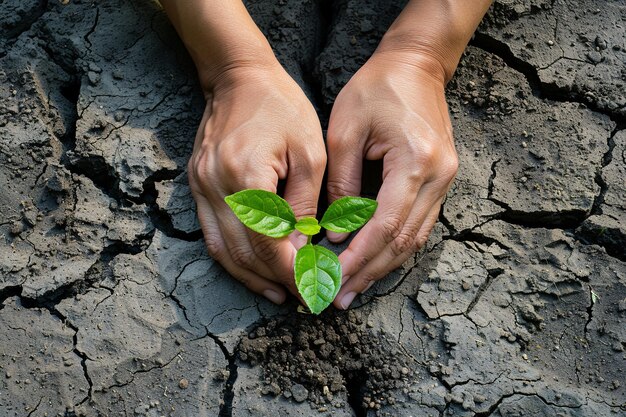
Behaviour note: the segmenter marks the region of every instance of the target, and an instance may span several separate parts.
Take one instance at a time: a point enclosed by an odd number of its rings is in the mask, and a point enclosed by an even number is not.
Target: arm
[[[286,179],[285,195],[298,217],[314,216],[326,160],[321,128],[314,109],[302,91],[278,63],[268,43],[254,23],[240,0],[163,0],[162,4],[194,60],[207,103],[195,140],[193,153],[188,164],[189,183],[197,206],[198,216],[209,253],[235,278],[252,290],[277,303],[285,301],[285,287],[297,296],[293,274],[293,261],[299,241],[277,240],[252,232],[239,222],[223,200],[225,196],[249,187],[276,192],[278,179]]]
[[[489,0],[412,0],[393,24],[372,56],[354,76],[339,94],[332,109],[328,132],[328,152],[329,162],[328,193],[331,201],[345,195],[359,195],[361,186],[362,159],[383,159],[383,182],[377,198],[379,207],[371,221],[360,231],[340,257],[344,273],[344,284],[335,301],[337,308],[347,308],[357,293],[363,292],[377,280],[399,266],[424,245],[438,217],[441,204],[456,173],[458,165],[444,91],[446,83],[452,76],[467,42],[490,4]],[[329,233],[329,239],[336,242],[343,240],[346,236]]]
[[[202,87],[208,93],[220,85],[221,78],[228,76],[229,71],[260,66],[270,68],[280,66],[274,56],[269,44],[248,13],[242,2],[238,0],[233,1],[201,0],[161,0],[161,3],[184,43],[196,66]]]
[[[493,0],[411,0],[387,32],[378,47],[376,53],[399,53],[406,54],[407,64],[421,65],[426,70],[442,77],[446,83],[451,79],[461,56],[476,28]]]

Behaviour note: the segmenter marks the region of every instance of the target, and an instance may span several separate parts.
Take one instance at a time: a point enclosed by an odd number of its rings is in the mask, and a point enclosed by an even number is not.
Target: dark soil
[[[320,316],[297,314],[281,318],[275,318],[256,328],[242,339],[238,350],[240,359],[252,365],[261,365],[264,371],[263,394],[276,396],[281,395],[301,402],[303,398],[297,398],[293,388],[299,384],[305,388],[312,406],[333,405],[340,407],[344,405],[334,399],[337,392],[347,392],[348,400],[355,410],[378,409],[383,405],[393,404],[397,401],[390,391],[404,388],[410,378],[411,359],[401,351],[399,345],[388,339],[382,331],[368,328],[364,322],[364,317],[358,310],[345,313],[326,312]]]

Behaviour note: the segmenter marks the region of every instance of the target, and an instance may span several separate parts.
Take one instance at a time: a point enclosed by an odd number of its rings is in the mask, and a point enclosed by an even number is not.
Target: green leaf
[[[242,223],[251,229],[257,232],[271,237],[278,238],[289,235],[295,228],[296,220],[294,212],[286,201],[274,193],[263,190],[250,189],[241,191],[225,197],[225,201]]]
[[[294,268],[296,284],[298,290],[312,313],[318,314],[322,311],[333,301],[340,289],[342,276],[341,271],[341,265],[336,255],[326,248],[316,245],[307,244],[298,250],[295,260]]]
[[[320,232],[321,228],[316,218],[309,217],[305,217],[298,220],[295,226],[296,229],[305,235],[310,236],[315,235]]]
[[[351,232],[361,227],[366,224],[368,220],[372,217],[377,207],[378,203],[374,200],[358,197],[344,197],[337,200],[330,205],[320,222],[321,226],[331,231],[339,233],[346,233]]]

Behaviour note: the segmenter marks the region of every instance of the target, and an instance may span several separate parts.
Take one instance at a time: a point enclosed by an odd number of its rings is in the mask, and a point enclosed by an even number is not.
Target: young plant
[[[294,266],[295,283],[299,292],[312,313],[319,314],[333,301],[340,289],[342,277],[341,266],[337,256],[331,251],[321,246],[311,244],[312,237],[320,232],[322,227],[336,233],[346,233],[354,231],[366,224],[377,208],[377,201],[359,197],[344,197],[337,200],[330,205],[320,221],[312,217],[296,218],[293,210],[285,200],[273,193],[262,190],[249,189],[225,197],[225,201],[243,224],[254,231],[275,238],[282,238],[297,230],[308,237],[307,244],[297,251]]]

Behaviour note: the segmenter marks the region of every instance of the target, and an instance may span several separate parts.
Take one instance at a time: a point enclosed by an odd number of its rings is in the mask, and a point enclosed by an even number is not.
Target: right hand
[[[225,196],[244,189],[262,189],[276,193],[278,179],[286,179],[285,198],[293,208],[297,218],[316,215],[318,198],[326,162],[326,155],[320,123],[314,109],[301,89],[276,61],[272,64],[227,69],[217,77],[211,93],[207,95],[207,104],[195,140],[193,153],[188,164],[189,183],[197,206],[197,212],[209,254],[216,260],[235,278],[251,290],[280,305],[286,298],[285,288],[299,298],[294,279],[293,264],[296,251],[307,240],[303,235],[279,239],[270,238],[249,230],[238,220],[224,201]]]

